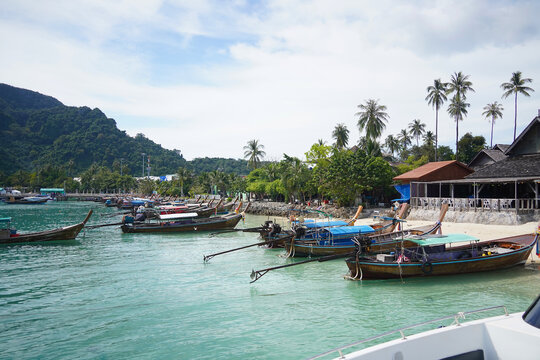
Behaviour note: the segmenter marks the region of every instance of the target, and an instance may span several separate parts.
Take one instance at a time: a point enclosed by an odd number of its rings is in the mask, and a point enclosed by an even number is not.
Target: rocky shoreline
[[[329,214],[332,218],[343,219],[349,219],[353,217],[357,211],[357,207],[338,207],[334,205],[328,204],[317,207],[301,205],[289,204],[281,202],[259,201],[252,201],[250,206],[246,213],[257,215],[271,216],[290,217],[291,215],[300,216],[307,218],[318,218],[325,215],[323,215],[316,210]],[[375,208],[371,209],[364,209],[358,218],[366,218],[379,213],[381,214],[390,209],[380,209]]]

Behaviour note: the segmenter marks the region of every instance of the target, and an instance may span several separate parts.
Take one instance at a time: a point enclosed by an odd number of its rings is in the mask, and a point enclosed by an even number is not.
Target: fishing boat
[[[226,215],[214,217],[206,218],[188,217],[190,218],[178,218],[178,214],[163,215],[156,221],[152,222],[136,223],[124,222],[121,227],[122,231],[125,233],[166,233],[190,231],[201,231],[216,230],[231,229],[235,227],[242,218],[242,214],[231,213]],[[175,216],[175,219],[171,219],[170,215]]]
[[[360,205],[352,218],[347,221],[339,220],[332,220],[328,219],[323,221],[316,221],[312,219],[298,219],[295,217],[290,217],[291,225],[291,230],[283,230],[281,226],[270,221],[265,222],[265,223],[259,231],[261,238],[267,241],[272,241],[269,246],[275,248],[285,248],[285,240],[296,239],[300,241],[304,240],[309,241],[321,238],[326,238],[327,234],[323,231],[329,228],[349,226],[353,226],[362,211],[363,207]],[[393,225],[389,223],[388,230]],[[277,239],[281,239],[281,241],[273,241]]]
[[[448,275],[478,272],[502,269],[525,263],[538,239],[540,230],[535,234],[527,234],[486,241],[482,241],[469,235],[459,234],[412,236],[396,243],[394,251],[386,251],[375,254],[363,254],[357,251],[356,256],[345,259],[350,272],[348,277],[353,280],[402,278],[417,276],[429,276]]]
[[[35,242],[65,240],[71,240],[76,238],[79,233],[83,228],[92,214],[92,210],[90,210],[84,220],[80,223],[73,225],[55,229],[32,233],[19,233],[14,229],[11,228],[11,218],[0,218],[0,244],[9,244]]]
[[[372,234],[378,231],[382,231],[382,225],[379,229],[368,225],[362,225],[358,226],[344,226],[324,228],[320,231],[316,233],[316,237],[310,239],[301,237],[298,241],[294,236],[289,240],[284,240],[284,245],[287,253],[287,257],[307,257],[324,256],[342,254],[349,254],[355,251],[357,247],[357,243],[354,239],[362,235]]]
[[[509,314],[505,306],[495,306],[469,311],[465,311],[393,330],[334,349],[310,358],[310,360],[326,357],[333,354],[339,355],[339,359],[362,360],[412,359],[421,360],[442,359],[465,360],[475,360],[494,359],[511,360],[515,359],[526,360],[537,360],[540,356],[540,295],[525,312]],[[376,340],[399,334],[399,338],[344,355],[344,350]],[[470,315],[498,311],[504,314],[466,322],[466,317]],[[438,326],[438,328],[414,334],[409,334],[413,328],[429,326]]]
[[[17,197],[11,196],[6,199],[6,204],[43,204],[47,202],[47,201],[51,199],[49,197],[37,196]]]
[[[284,240],[284,245],[287,252],[287,257],[307,257],[326,256],[344,254],[350,254],[356,251],[359,244],[358,239],[363,239],[368,236],[374,234],[390,234],[394,231],[398,224],[402,223],[401,217],[407,209],[408,205],[405,203],[395,217],[378,217],[383,221],[370,225],[366,225],[354,226],[354,221],[350,222],[346,226],[324,227],[312,232],[305,232],[304,227],[296,229],[295,236],[290,240]],[[389,241],[391,244],[395,241]]]
[[[167,233],[191,231],[201,231],[218,230],[233,229],[244,216],[240,211],[242,204],[241,201],[234,213],[230,213],[225,215],[206,218],[199,218],[196,213],[191,213],[169,214],[160,215],[157,219],[153,219],[142,222],[137,222],[133,217],[125,216],[121,228],[123,233]]]

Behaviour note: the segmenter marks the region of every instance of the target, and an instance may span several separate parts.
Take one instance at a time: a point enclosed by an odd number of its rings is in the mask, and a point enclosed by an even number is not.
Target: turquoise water
[[[0,358],[93,359],[300,359],[388,330],[453,313],[497,305],[506,305],[511,312],[523,311],[540,292],[540,264],[492,273],[400,281],[374,281],[354,282],[342,279],[347,270],[344,260],[317,262],[270,272],[251,285],[249,276],[252,270],[299,261],[279,257],[280,251],[254,247],[213,258],[205,265],[203,255],[257,242],[257,233],[233,233],[212,237],[205,233],[154,235],[140,234],[122,234],[118,227],[105,227],[80,233],[77,240],[66,243],[0,246]],[[36,231],[80,222],[90,208],[96,210],[89,223],[94,224],[119,220],[99,215],[117,211],[96,203],[70,202],[41,205],[0,205],[0,216],[11,216],[19,231]],[[248,215],[242,227],[258,226],[267,218]]]

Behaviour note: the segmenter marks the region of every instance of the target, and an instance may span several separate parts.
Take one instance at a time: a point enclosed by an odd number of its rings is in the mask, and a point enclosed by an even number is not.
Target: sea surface
[[[211,236],[207,233],[165,234],[123,234],[117,225],[85,231],[74,241],[32,245],[0,245],[0,359],[302,359],[385,331],[451,314],[498,305],[506,305],[510,312],[524,311],[540,292],[540,263],[489,273],[446,277],[354,282],[343,278],[348,270],[343,260],[316,262],[272,271],[250,285],[250,271],[302,260],[281,258],[282,251],[255,247],[215,257],[207,263],[202,262],[204,255],[258,242],[258,234],[237,232]],[[44,230],[80,222],[91,208],[95,211],[88,225],[118,222],[121,218],[102,216],[119,211],[93,202],[53,202],[42,205],[0,205],[0,217],[9,215],[20,232]],[[248,215],[238,226],[247,228],[261,225],[268,217]],[[499,310],[488,315],[501,315]]]

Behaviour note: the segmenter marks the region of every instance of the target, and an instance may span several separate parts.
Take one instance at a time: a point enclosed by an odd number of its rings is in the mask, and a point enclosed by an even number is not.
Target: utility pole
[[[145,159],[146,153],[141,153],[142,155],[142,176],[144,179],[145,167]]]
[[[123,162],[124,158],[121,158],[120,160],[121,164],[120,168],[121,176],[123,175]]]

